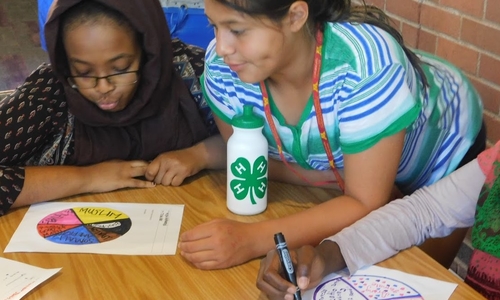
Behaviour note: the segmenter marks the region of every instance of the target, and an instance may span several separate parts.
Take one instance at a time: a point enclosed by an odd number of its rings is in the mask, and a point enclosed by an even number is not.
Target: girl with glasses
[[[225,168],[225,145],[218,133],[209,110],[200,91],[199,77],[203,69],[204,50],[186,45],[178,40],[171,40],[163,11],[158,0],[99,0],[92,1],[66,0],[54,2],[45,29],[45,33],[51,65],[44,64],[32,73],[21,86],[0,102],[0,216],[11,208],[87,192],[104,192],[122,188],[150,188],[158,184],[179,186],[184,179],[206,168]]]

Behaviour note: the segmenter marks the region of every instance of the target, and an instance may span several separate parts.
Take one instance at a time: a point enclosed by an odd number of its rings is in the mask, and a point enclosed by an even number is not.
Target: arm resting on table
[[[375,211],[333,236],[327,239],[335,242],[339,245],[346,264],[351,273],[365,266],[374,264],[391,257],[399,251],[424,242],[426,238],[447,236],[456,228],[472,226],[474,219],[475,209],[480,191],[486,178],[475,159],[468,164],[432,185],[418,190],[411,195],[394,201]]]

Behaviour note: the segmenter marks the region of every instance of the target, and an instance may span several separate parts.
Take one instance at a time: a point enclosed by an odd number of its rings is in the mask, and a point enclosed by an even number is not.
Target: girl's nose
[[[233,45],[232,37],[227,33],[221,30],[217,30],[216,33],[216,54],[222,57],[233,54],[235,51],[235,49]]]
[[[103,94],[105,94],[115,89],[115,85],[108,80],[108,78],[98,78],[97,81],[95,89],[100,93]]]

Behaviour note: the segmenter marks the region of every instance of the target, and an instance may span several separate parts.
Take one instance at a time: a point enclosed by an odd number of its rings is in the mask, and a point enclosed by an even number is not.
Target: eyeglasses
[[[73,89],[90,89],[96,87],[100,79],[106,79],[108,83],[112,84],[115,86],[131,85],[136,83],[139,77],[138,70],[132,71],[122,72],[106,76],[99,77],[95,76],[70,76],[66,78]]]

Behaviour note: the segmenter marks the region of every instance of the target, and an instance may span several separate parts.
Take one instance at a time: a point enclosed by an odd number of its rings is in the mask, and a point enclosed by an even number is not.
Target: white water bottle
[[[254,114],[252,105],[244,105],[242,114],[237,115],[233,117],[232,122],[233,133],[230,137],[227,143],[227,206],[230,211],[236,214],[243,215],[251,215],[258,214],[264,211],[267,207],[268,169],[268,142],[262,132],[264,124],[264,119]]]

